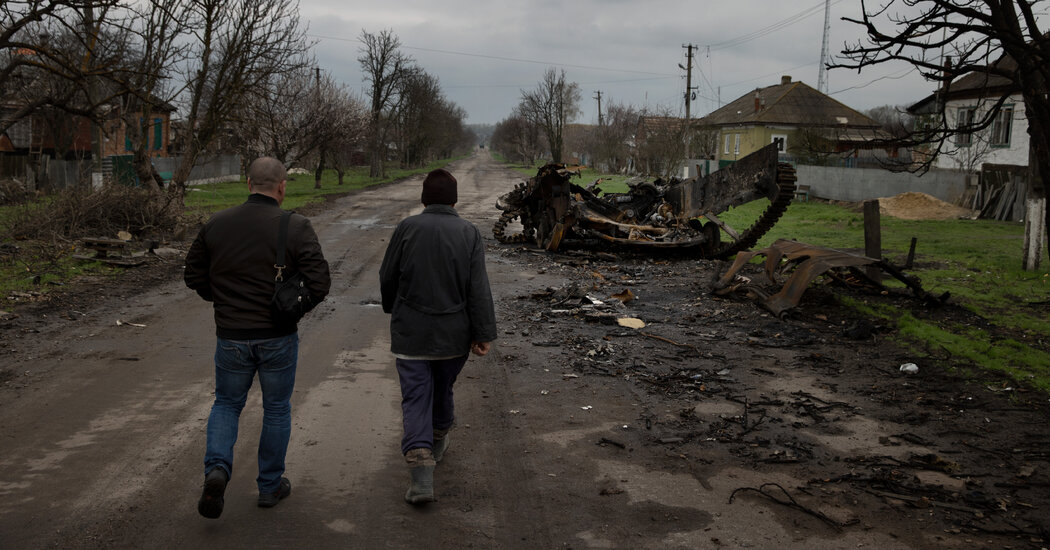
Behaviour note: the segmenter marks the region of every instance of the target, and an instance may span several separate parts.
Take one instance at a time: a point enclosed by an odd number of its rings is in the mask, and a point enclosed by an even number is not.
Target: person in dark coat
[[[485,267],[484,244],[477,226],[459,217],[454,207],[457,201],[457,181],[447,170],[439,169],[429,173],[424,180],[421,201],[425,207],[422,213],[405,219],[397,226],[389,242],[379,273],[383,310],[391,315],[390,328],[391,350],[395,356],[402,394],[403,434],[401,448],[410,469],[411,483],[404,499],[414,505],[434,501],[433,475],[436,464],[442,460],[450,442],[449,432],[454,422],[453,386],[470,353],[480,356],[487,355],[497,335],[493,302]]]
[[[187,286],[213,305],[217,339],[215,355],[215,398],[207,424],[204,489],[198,503],[198,512],[206,518],[218,518],[223,510],[225,488],[233,470],[233,450],[237,437],[239,418],[254,378],[258,375],[264,410],[262,430],[258,450],[258,507],[272,507],[291,493],[291,483],[285,476],[285,458],[291,431],[291,397],[294,386],[299,341],[296,321],[275,322],[270,306],[275,288],[277,242],[286,182],[286,170],[278,159],[263,157],[252,162],[247,173],[249,197],[243,204],[217,213],[203,226],[187,254],[184,278]],[[329,268],[309,219],[294,213],[289,220],[283,277],[303,273],[311,299],[311,308],[324,299],[330,288]]]

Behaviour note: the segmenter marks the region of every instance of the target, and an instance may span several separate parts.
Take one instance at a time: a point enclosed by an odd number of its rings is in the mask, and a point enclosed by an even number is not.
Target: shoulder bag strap
[[[276,283],[283,281],[283,270],[287,267],[285,264],[285,253],[288,230],[290,218],[293,212],[289,211],[285,211],[282,215],[279,227],[277,247],[276,262],[274,265],[277,271],[275,278]]]

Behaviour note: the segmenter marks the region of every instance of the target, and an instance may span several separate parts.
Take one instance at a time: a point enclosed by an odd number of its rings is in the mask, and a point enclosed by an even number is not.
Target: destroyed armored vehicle
[[[634,183],[627,193],[599,194],[596,183],[585,187],[570,181],[578,172],[559,164],[549,164],[539,169],[536,176],[516,186],[514,190],[500,197],[496,206],[503,212],[493,229],[495,237],[502,243],[532,242],[552,252],[574,242],[603,241],[629,247],[691,249],[704,258],[725,258],[752,247],[778,220],[794,197],[796,176],[792,165],[778,162],[778,148],[773,144],[702,178]],[[768,199],[769,204],[753,223],[743,229],[735,229],[719,219],[718,215],[732,208],[761,199]],[[507,227],[516,219],[520,221],[521,233],[507,235]]]

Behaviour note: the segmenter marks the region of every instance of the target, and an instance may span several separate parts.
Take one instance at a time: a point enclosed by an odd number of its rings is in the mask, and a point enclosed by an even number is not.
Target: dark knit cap
[[[421,200],[422,204],[426,206],[433,204],[437,204],[452,205],[457,203],[457,180],[447,171],[443,169],[437,169],[430,172],[424,179]]]

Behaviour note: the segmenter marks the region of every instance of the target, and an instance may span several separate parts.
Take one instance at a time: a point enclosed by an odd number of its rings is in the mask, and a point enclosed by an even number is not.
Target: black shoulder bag
[[[274,266],[277,271],[275,278],[275,289],[271,304],[272,316],[275,322],[282,325],[295,324],[313,307],[312,298],[306,286],[305,276],[299,271],[286,279],[283,275],[283,271],[286,267],[285,262],[285,254],[289,223],[292,212],[286,211],[282,216],[279,227],[276,262]]]

